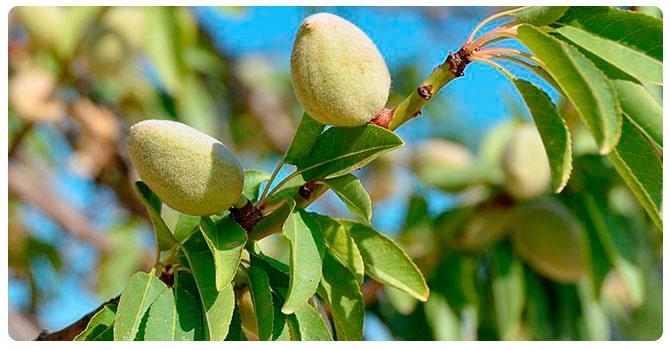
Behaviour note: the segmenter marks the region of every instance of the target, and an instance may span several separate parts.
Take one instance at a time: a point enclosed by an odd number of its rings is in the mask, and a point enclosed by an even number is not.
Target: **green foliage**
[[[167,286],[157,278],[153,270],[149,274],[142,272],[138,272],[129,278],[128,282],[121,295],[114,323],[114,340],[135,340],[139,334],[141,338],[140,328],[143,322],[144,315],[161,293],[168,291]]]
[[[662,20],[616,8],[564,7],[526,7],[501,14],[516,19],[498,28],[503,35],[488,40],[517,39],[529,49],[511,59],[537,73],[565,99],[555,102],[537,85],[509,74],[538,130],[551,170],[551,187],[556,194],[519,197],[506,185],[511,176],[503,166],[507,144],[525,124],[516,120],[494,127],[482,141],[475,155],[459,144],[460,156],[448,158],[449,147],[440,148],[434,158],[414,159],[410,170],[423,184],[410,200],[404,225],[393,240],[372,227],[372,201],[363,184],[369,174],[352,173],[405,143],[393,131],[375,124],[328,127],[305,113],[282,160],[272,174],[263,170],[245,169],[242,193],[252,204],[203,217],[177,213],[170,222],[161,211],[162,200],[140,180],[134,185],[152,221],[159,256],[152,272],[132,274],[121,294],[119,306],[105,305],[76,340],[363,340],[365,315],[375,314],[397,338],[449,340],[478,339],[610,339],[614,331],[633,335],[636,320],[659,317],[655,301],[659,238],[648,234],[651,225],[662,232],[662,107],[646,84],[662,85]],[[147,10],[147,23],[153,27],[147,54],[180,115],[192,113],[196,125],[199,115],[213,114],[215,106],[206,88],[191,70],[226,69],[209,60],[194,60],[195,28],[178,8]],[[306,207],[330,189],[358,221],[306,211]],[[457,195],[449,209],[435,214],[423,194],[425,186]],[[469,53],[472,63],[512,57],[516,51],[496,51],[479,47]],[[431,78],[441,87],[455,77],[440,66]],[[297,169],[275,185],[275,179],[287,163]],[[267,249],[263,240],[275,233],[284,238]],[[595,155],[582,145],[595,144]],[[81,14],[83,24],[95,13]],[[534,147],[529,141],[519,147]],[[483,46],[491,42],[474,40]]]
[[[106,304],[103,308],[94,315],[89,322],[83,332],[76,336],[74,340],[79,341],[109,341],[113,340],[114,336],[113,330],[117,307],[115,304]]]
[[[614,148],[617,143],[621,133],[620,126],[621,121],[620,108],[611,84],[600,70],[573,47],[563,43],[535,27],[523,24],[518,30],[519,39],[530,48],[535,55],[544,62],[549,73],[589,127],[597,142],[600,153],[607,154]]]

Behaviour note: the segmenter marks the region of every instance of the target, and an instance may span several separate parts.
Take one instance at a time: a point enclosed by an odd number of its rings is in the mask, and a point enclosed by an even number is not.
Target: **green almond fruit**
[[[310,116],[324,124],[349,127],[362,125],[368,122],[384,107],[389,95],[391,78],[383,58],[374,44],[367,35],[352,23],[338,16],[326,13],[320,13],[308,17],[301,23],[294,44],[291,57],[291,73],[294,90],[299,101]]]
[[[532,268],[538,273],[552,280],[563,283],[578,283],[585,275],[587,270],[584,253],[585,249],[585,244],[582,231],[580,226],[572,214],[557,201],[545,199],[541,199],[530,203],[519,208],[510,222],[512,242],[516,253]]]
[[[244,176],[239,160],[223,143],[204,133],[182,123],[164,120],[147,120],[138,123],[131,127],[128,145],[131,160],[140,177],[153,192],[165,203],[172,208],[186,214],[200,216],[215,214],[226,210],[239,200],[243,189]]]
[[[504,150],[502,162],[502,166],[504,175],[504,186],[507,192],[513,197],[518,200],[526,200],[538,197],[548,192],[551,184],[551,172],[549,163],[541,137],[535,127],[528,124],[524,124],[519,127],[510,138]]]
[[[479,177],[477,173],[478,169],[474,156],[468,148],[460,144],[441,139],[429,139],[421,144],[412,154],[411,166],[420,180],[427,185],[449,192],[455,192],[463,190],[467,186],[476,182]]]

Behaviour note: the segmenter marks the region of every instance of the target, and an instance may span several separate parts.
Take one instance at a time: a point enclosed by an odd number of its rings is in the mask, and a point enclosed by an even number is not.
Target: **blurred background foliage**
[[[287,65],[294,31],[301,19],[324,8],[199,8],[17,7],[9,13],[9,285],[10,334],[16,339],[33,339],[40,328],[60,329],[120,292],[127,277],[135,271],[149,269],[154,259],[148,217],[132,186],[137,177],[129,162],[125,143],[129,126],[145,118],[176,119],[215,136],[240,155],[244,167],[271,170],[289,144],[302,111],[293,94]],[[434,99],[417,119],[398,131],[408,145],[372,163],[359,173],[374,202],[374,225],[400,242],[427,277],[432,292],[424,305],[396,290],[368,281],[362,286],[368,310],[365,322],[366,339],[444,340],[499,339],[657,339],[662,331],[662,238],[607,160],[599,155],[578,118],[571,118],[569,127],[575,130],[573,175],[564,193],[551,195],[541,176],[547,169],[546,159],[533,160],[533,154],[543,156],[542,145],[534,142],[532,122],[507,83],[495,70],[473,64],[460,79]],[[455,8],[326,8],[360,25],[378,44],[390,67],[394,85],[388,106],[395,106],[449,51],[458,48],[476,22],[501,8],[463,7]],[[347,216],[346,211],[333,195],[325,195],[315,206],[330,215]],[[272,237],[262,242],[265,249],[281,259],[287,249]],[[177,216],[165,207],[166,222],[173,224]],[[661,16],[656,8],[639,8],[648,14]],[[515,140],[529,138],[515,150],[510,150]]]

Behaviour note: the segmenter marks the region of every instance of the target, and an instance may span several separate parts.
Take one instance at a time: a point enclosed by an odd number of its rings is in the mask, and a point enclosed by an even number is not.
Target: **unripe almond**
[[[141,178],[153,192],[170,207],[186,214],[199,216],[215,214],[225,210],[239,200],[242,191],[244,178],[239,160],[223,143],[204,133],[182,123],[164,120],[146,120],[131,126],[128,146],[131,159]]]
[[[438,187],[444,191],[453,192],[461,190],[471,183],[473,173],[469,170],[475,166],[475,157],[468,148],[460,144],[442,139],[430,139],[421,144],[412,155],[411,166],[421,181],[430,186]]]
[[[505,148],[503,156],[503,170],[505,177],[504,184],[505,188],[510,195],[518,200],[525,200],[537,197],[545,193],[549,190],[551,183],[551,174],[548,159],[539,133],[534,126],[524,124],[518,128],[509,140]]]
[[[583,233],[578,223],[571,213],[558,202],[542,199],[519,208],[511,222],[512,240],[516,252],[530,267],[543,276],[562,283],[575,283],[581,280],[586,272],[586,265],[584,251]]]
[[[339,126],[357,126],[369,122],[384,106],[388,98],[391,78],[383,58],[370,38],[356,26],[343,18],[327,13],[320,13],[307,17],[301,24],[294,43],[291,59],[291,72],[293,85],[296,96],[308,114],[321,123]]]

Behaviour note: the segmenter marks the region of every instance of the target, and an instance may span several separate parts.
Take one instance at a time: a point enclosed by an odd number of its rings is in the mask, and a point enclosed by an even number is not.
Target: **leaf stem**
[[[473,30],[467,39],[464,46],[472,43],[477,32],[483,28],[484,26],[493,21],[501,18],[510,16],[518,11],[524,7],[519,7],[513,9],[497,13],[490,16],[479,23]]]
[[[271,186],[281,169],[285,163],[287,152],[285,152],[282,158],[275,168],[270,178],[267,183],[261,196],[259,200],[258,206],[261,207],[265,204],[266,197]]]
[[[512,81],[516,80],[516,77],[501,65],[487,58],[477,55],[473,55],[469,57],[473,61],[479,61],[488,65],[492,66],[497,69],[505,75]]]

